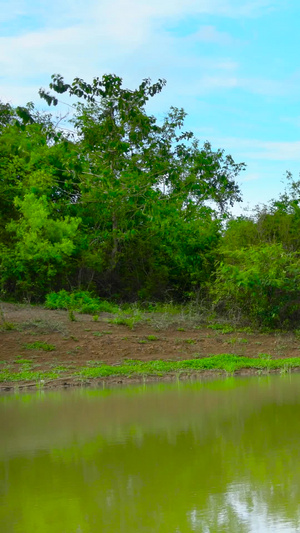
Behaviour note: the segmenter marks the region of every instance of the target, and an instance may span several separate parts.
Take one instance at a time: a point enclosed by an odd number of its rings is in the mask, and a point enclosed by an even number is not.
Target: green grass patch
[[[145,375],[165,374],[169,372],[182,372],[212,370],[218,370],[233,373],[241,369],[270,370],[292,368],[300,367],[300,357],[285,359],[250,358],[228,354],[223,354],[197,359],[193,359],[178,361],[164,361],[160,360],[154,361],[144,362],[136,360],[129,360],[121,365],[114,367],[105,364],[96,368],[83,368],[78,371],[78,375],[85,378],[104,377],[115,375]]]
[[[86,366],[78,369],[71,373],[68,368],[68,376],[78,377],[84,379],[99,378],[103,378],[111,376],[139,376],[154,375],[161,376],[170,372],[177,373],[185,373],[209,370],[223,371],[229,373],[233,373],[242,369],[251,369],[256,370],[258,374],[272,370],[279,370],[282,374],[290,371],[294,368],[300,368],[300,357],[281,359],[272,359],[270,355],[266,354],[261,354],[256,358],[252,358],[230,354],[221,354],[202,358],[197,358],[196,354],[193,359],[170,361],[157,360],[144,362],[139,360],[127,360],[121,364],[114,366],[104,364],[100,361],[89,361]],[[50,380],[62,377],[63,373],[67,371],[66,367],[60,366],[55,368],[52,372],[33,371],[23,367],[20,372],[12,372],[7,368],[0,371],[0,382],[11,381],[15,382],[22,381],[29,381]]]
[[[54,380],[60,377],[60,373],[52,371],[47,372],[37,371],[33,371],[24,369],[19,372],[10,372],[9,370],[5,370],[0,372],[0,382],[9,382],[30,381],[37,382],[41,380]]]
[[[49,351],[53,351],[57,348],[54,345],[39,341],[35,341],[37,342],[29,343],[28,343],[23,346],[27,349],[32,350],[30,349],[37,350]]]
[[[136,312],[131,316],[129,316],[124,314],[120,314],[116,317],[108,320],[109,323],[117,325],[124,325],[130,328],[131,329],[133,329],[135,325],[144,321],[144,318],[141,312]]]
[[[235,328],[232,326],[227,324],[214,323],[216,324],[211,324],[207,326],[210,329],[214,329],[212,330],[218,331],[223,334],[226,334],[231,333],[235,331]]]

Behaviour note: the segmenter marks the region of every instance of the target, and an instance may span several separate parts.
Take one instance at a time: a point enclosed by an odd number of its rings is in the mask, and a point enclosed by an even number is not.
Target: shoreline
[[[273,331],[265,332],[226,322],[204,322],[202,317],[196,314],[174,313],[143,313],[140,321],[130,327],[116,319],[116,315],[103,313],[95,320],[91,315],[75,313],[74,321],[70,321],[67,310],[50,310],[40,306],[1,302],[6,322],[0,326],[0,393],[14,390],[57,389],[85,386],[98,387],[192,379],[208,379],[230,375],[252,375],[295,372],[300,371],[300,331],[292,332]]]
[[[178,381],[210,381],[232,377],[255,377],[271,375],[284,375],[294,373],[300,373],[300,366],[292,367],[282,373],[282,368],[264,369],[246,368],[242,368],[230,373],[223,370],[214,369],[202,371],[195,371],[178,373],[170,372],[163,375],[118,375],[100,378],[83,379],[73,376],[67,376],[55,378],[50,380],[30,381],[14,381],[0,382],[0,395],[7,393],[16,393],[20,391],[28,391],[61,390],[81,388],[89,388],[93,389],[121,387],[140,384],[171,383]]]

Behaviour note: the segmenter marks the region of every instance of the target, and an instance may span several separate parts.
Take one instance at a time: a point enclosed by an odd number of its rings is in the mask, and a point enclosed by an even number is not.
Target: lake
[[[0,533],[133,533],[250,532],[291,533],[300,532],[300,374],[245,378],[230,377],[222,380],[148,385],[96,390],[83,389],[0,396]]]

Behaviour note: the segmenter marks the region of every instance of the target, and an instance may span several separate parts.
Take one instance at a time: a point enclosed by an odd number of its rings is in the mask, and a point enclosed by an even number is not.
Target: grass
[[[25,344],[24,346],[25,348],[30,350],[34,349],[46,351],[53,351],[57,348],[54,345],[39,341],[35,341],[37,342],[29,343]]]
[[[32,332],[36,332],[44,334],[45,333],[50,333],[54,332],[55,333],[67,334],[68,332],[67,328],[62,324],[58,322],[50,320],[37,319],[33,319],[22,323],[18,325],[18,328],[23,331],[27,330]]]
[[[214,323],[216,324],[211,324],[207,326],[209,328],[213,330],[218,331],[222,334],[226,334],[231,333],[235,331],[235,329],[234,327],[230,325],[224,324]]]
[[[166,361],[160,360],[144,362],[137,360],[128,360],[116,366],[104,364],[100,361],[88,361],[88,366],[82,367],[71,373],[68,369],[68,376],[84,379],[100,378],[104,378],[112,376],[162,376],[168,373],[182,373],[201,372],[207,370],[223,371],[232,374],[237,371],[243,369],[252,369],[258,373],[265,372],[272,370],[278,370],[282,373],[290,372],[294,368],[300,368],[300,357],[284,359],[273,359],[267,354],[261,354],[256,358],[251,358],[229,354],[222,354],[201,358],[197,358],[178,361]],[[56,367],[54,371],[50,372],[35,371],[24,368],[17,372],[12,372],[7,368],[0,371],[0,382],[8,382],[49,380],[53,380],[62,376],[63,372],[67,370],[65,367]]]
[[[149,341],[155,341],[160,340],[158,339],[160,338],[155,335],[149,335],[145,338]]]

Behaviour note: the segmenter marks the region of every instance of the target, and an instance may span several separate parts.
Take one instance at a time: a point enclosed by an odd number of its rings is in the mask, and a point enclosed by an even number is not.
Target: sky
[[[91,82],[93,77],[114,73],[123,78],[125,87],[133,89],[145,78],[151,78],[154,83],[159,77],[167,80],[166,88],[151,100],[148,110],[162,120],[172,105],[187,111],[186,129],[193,131],[201,143],[209,141],[215,150],[222,148],[238,162],[245,162],[248,168],[238,178],[244,202],[234,209],[234,214],[242,214],[259,203],[266,203],[283,192],[286,184],[285,173],[289,170],[297,180],[300,170],[300,37],[299,29],[300,0],[51,0],[0,0],[0,101],[17,106],[32,101],[41,109],[46,109],[46,103],[38,98],[39,87],[48,88],[52,73],[59,73],[70,83],[76,76]]]

